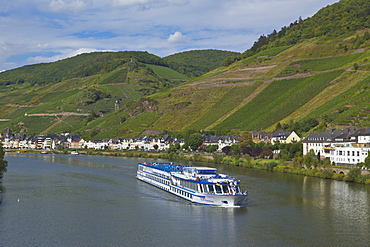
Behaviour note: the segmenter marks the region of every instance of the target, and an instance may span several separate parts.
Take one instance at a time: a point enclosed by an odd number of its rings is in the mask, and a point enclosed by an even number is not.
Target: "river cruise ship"
[[[138,179],[148,183],[168,192],[195,203],[199,204],[224,207],[240,207],[245,206],[248,194],[248,192],[244,192],[239,188],[240,181],[234,177],[223,174],[218,174],[216,168],[188,166],[184,166],[172,163],[138,163],[137,177]]]

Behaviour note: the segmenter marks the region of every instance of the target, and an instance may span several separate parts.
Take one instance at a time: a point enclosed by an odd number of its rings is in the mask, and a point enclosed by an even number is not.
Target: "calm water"
[[[8,171],[5,175],[0,189],[3,190],[3,202],[0,206],[0,246],[257,246],[282,246],[293,245],[368,246],[370,242],[370,190],[368,186],[257,170],[223,166],[217,167],[223,172],[237,176],[242,182],[242,187],[250,192],[249,204],[246,208],[230,209],[194,205],[163,191],[137,180],[135,176],[137,163],[145,160],[125,158],[93,156],[21,155],[10,154],[5,157],[9,163]]]

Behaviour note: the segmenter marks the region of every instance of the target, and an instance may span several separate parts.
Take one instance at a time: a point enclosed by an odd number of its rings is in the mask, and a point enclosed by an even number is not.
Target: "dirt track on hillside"
[[[30,114],[26,114],[26,116],[88,116],[91,114],[87,113],[83,113],[67,112],[62,112],[58,113],[42,113]]]
[[[188,84],[181,86],[184,88],[190,88],[203,89],[219,87],[235,87],[242,86],[251,85],[261,78],[273,68],[277,65],[271,65],[271,66],[251,68],[245,68],[232,71],[227,71],[218,75],[207,78]],[[309,77],[315,74],[313,73],[300,73],[290,76],[280,77],[276,77],[269,79],[261,80],[264,82],[268,82],[280,80],[302,78]]]

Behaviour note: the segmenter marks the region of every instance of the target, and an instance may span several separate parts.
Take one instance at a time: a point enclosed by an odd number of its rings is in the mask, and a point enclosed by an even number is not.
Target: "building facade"
[[[303,155],[306,155],[310,150],[314,151],[315,155],[320,156],[321,159],[330,158],[331,163],[334,163],[338,165],[345,165],[354,166],[359,163],[363,163],[365,159],[370,151],[370,128],[363,128],[361,129],[339,129],[329,130],[325,132],[315,132],[310,134],[303,142]]]

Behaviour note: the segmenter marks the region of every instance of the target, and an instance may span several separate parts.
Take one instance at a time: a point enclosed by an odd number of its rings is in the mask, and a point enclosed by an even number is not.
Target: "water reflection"
[[[366,186],[321,179],[228,166],[218,166],[220,172],[237,176],[242,182],[242,187],[250,191],[249,202],[247,208],[234,208],[230,209],[196,205],[169,193],[137,180],[135,176],[138,162],[143,160],[118,157],[54,155],[21,155],[8,155],[9,166],[2,185],[5,199],[0,208],[0,242],[12,246],[38,245],[61,246],[87,245],[92,246],[222,246],[247,246],[345,245],[367,245],[370,241],[370,207],[369,190]],[[193,165],[214,166],[214,164],[194,163]]]
[[[113,168],[114,166],[108,164],[104,164],[92,161],[96,156],[86,156],[64,155],[57,155],[51,154],[47,155],[43,155],[21,154],[9,154],[8,156],[29,158],[46,162],[55,163],[66,164],[71,165],[82,166],[100,168]]]

